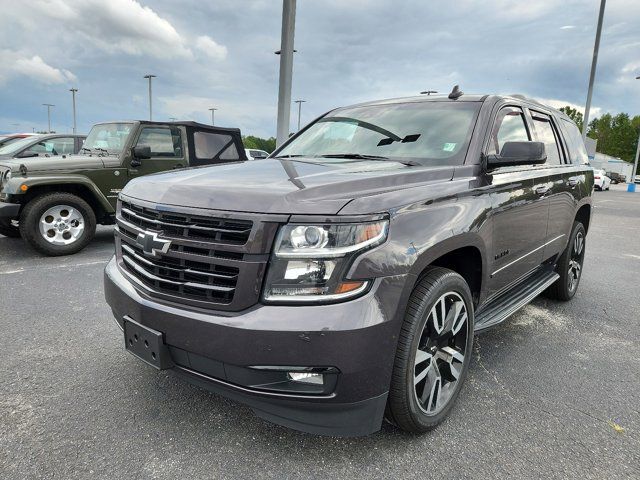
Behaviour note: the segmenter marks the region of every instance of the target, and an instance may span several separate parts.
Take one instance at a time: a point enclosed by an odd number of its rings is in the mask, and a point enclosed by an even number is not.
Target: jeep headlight
[[[367,291],[370,285],[370,280],[347,280],[345,276],[355,257],[364,250],[380,244],[386,240],[388,229],[388,219],[379,221],[353,224],[340,223],[320,224],[289,224],[281,227],[276,240],[268,271],[263,298],[267,302],[332,302],[354,297]]]

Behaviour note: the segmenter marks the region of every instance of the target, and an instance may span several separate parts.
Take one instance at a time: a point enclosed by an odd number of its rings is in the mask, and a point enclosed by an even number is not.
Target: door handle
[[[535,188],[535,191],[538,195],[543,196],[550,191],[549,187],[545,185],[543,185]]]

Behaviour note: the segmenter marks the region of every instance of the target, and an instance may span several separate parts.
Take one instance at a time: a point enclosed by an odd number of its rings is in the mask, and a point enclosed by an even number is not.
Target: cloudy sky
[[[72,123],[70,87],[78,87],[78,121],[80,131],[86,132],[94,122],[115,119],[146,118],[148,113],[146,73],[154,73],[154,119],[190,119],[206,122],[211,118],[207,108],[216,106],[216,124],[240,127],[245,134],[275,136],[278,71],[278,57],[272,53],[279,48],[282,0],[0,0],[0,131],[46,129],[46,103],[56,104],[52,116],[53,129],[70,132]],[[466,93],[523,93],[559,106],[566,104],[581,106],[585,101],[599,0],[460,0],[452,1],[401,0],[298,0],[295,47],[293,98],[304,98],[303,123],[333,107],[370,99],[410,95],[426,89],[447,91],[457,82]],[[593,102],[595,113],[623,111],[640,114],[640,109],[640,33],[640,0],[609,0],[606,12]],[[292,112],[292,128],[298,113]]]

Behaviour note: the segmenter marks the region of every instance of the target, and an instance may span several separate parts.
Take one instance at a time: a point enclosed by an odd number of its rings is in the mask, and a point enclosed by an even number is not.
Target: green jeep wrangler
[[[220,128],[192,122],[174,122],[127,121],[96,124],[86,138],[80,155],[24,158],[0,160],[0,234],[12,237],[20,236],[39,252],[52,256],[73,254],[84,248],[93,238],[97,224],[113,225],[118,194],[128,181],[140,176],[173,169],[247,160],[239,129]]]

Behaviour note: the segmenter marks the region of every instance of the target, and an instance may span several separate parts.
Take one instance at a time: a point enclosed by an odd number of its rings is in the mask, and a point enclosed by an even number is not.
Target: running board
[[[484,307],[476,314],[475,323],[475,332],[481,331],[501,323],[518,310],[530,302],[558,279],[559,275],[556,272],[545,269],[537,272],[512,289],[492,301]]]

